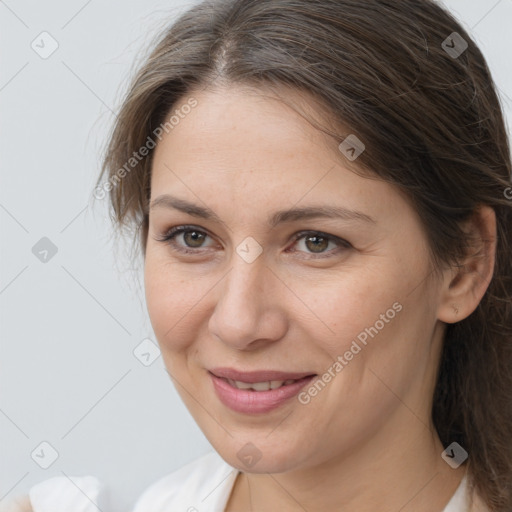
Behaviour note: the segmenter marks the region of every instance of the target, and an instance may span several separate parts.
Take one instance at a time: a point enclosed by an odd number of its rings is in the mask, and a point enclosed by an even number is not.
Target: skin
[[[151,201],[166,193],[212,209],[222,221],[206,220],[163,206],[151,208],[145,263],[145,287],[149,315],[167,368],[187,408],[214,448],[229,464],[241,470],[225,511],[383,511],[440,512],[454,493],[465,472],[465,465],[453,470],[441,457],[441,444],[430,419],[436,369],[446,323],[462,320],[476,308],[492,277],[495,222],[493,211],[483,207],[467,229],[488,240],[485,258],[465,260],[465,272],[447,267],[439,278],[433,273],[426,238],[416,211],[396,188],[380,180],[363,178],[350,170],[348,161],[333,142],[286,105],[262,91],[232,86],[191,92],[173,110],[193,96],[199,104],[158,143],[153,159]],[[220,366],[249,370],[307,371],[321,375],[348,349],[358,334],[374,324],[397,302],[403,307],[306,406],[295,398],[270,413],[255,415],[236,413],[222,404],[215,394],[207,369]],[[285,222],[270,229],[266,217],[278,210],[315,204],[340,206],[372,217],[376,222],[322,218]],[[203,242],[178,234],[173,243],[160,240],[172,226],[188,225],[203,233]],[[264,250],[252,263],[247,263],[235,250],[250,235]],[[350,246],[338,245],[335,237],[316,246],[306,235],[296,242],[292,236],[302,230],[316,231],[348,241]],[[252,468],[245,467],[236,454],[249,441],[263,456]],[[320,112],[312,99],[290,89],[285,95],[311,113]],[[195,254],[182,254],[175,247],[192,249]]]

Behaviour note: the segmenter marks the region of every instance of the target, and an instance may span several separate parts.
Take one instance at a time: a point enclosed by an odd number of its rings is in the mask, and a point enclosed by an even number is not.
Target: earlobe
[[[477,307],[485,293],[493,276],[495,259],[497,234],[496,229],[496,216],[494,210],[487,206],[481,206],[476,211],[471,219],[466,223],[466,229],[470,242],[469,252],[459,266],[447,270],[442,284],[441,299],[438,311],[438,319],[446,323],[456,323],[468,317]]]

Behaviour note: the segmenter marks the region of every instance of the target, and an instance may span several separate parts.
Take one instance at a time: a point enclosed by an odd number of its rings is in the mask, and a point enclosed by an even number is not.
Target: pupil
[[[306,246],[307,244],[308,248],[314,252],[322,252],[322,250],[326,248],[326,239],[322,237],[315,236],[311,236],[306,239]],[[311,248],[308,243],[312,240],[317,240],[315,241],[321,240],[322,242],[321,241],[322,246],[315,243]]]
[[[201,236],[203,236],[199,233],[195,231],[190,231],[186,233],[185,232],[185,237],[187,245],[190,245],[187,239],[187,235],[188,237],[191,233],[192,235],[192,242],[200,242],[196,245],[192,244],[193,247],[200,246],[201,241],[202,243]]]

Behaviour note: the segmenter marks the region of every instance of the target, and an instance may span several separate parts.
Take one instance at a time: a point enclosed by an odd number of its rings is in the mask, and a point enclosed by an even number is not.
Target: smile
[[[232,387],[236,387],[238,389],[258,391],[267,391],[271,389],[273,390],[281,387],[284,385],[289,385],[297,381],[293,379],[289,379],[285,381],[281,381],[277,380],[260,382],[252,383],[248,383],[240,381],[229,379],[225,379]]]
[[[215,370],[208,372],[215,392],[221,403],[236,412],[247,414],[259,414],[269,412],[283,405],[293,397],[297,395],[303,387],[307,385],[317,375],[310,373],[306,375],[294,374],[295,378],[263,380],[256,380],[259,375],[277,375],[278,372],[260,372],[246,373],[243,380],[225,377],[217,374],[242,375],[234,370],[224,371]],[[280,372],[281,376],[288,376],[293,375]]]

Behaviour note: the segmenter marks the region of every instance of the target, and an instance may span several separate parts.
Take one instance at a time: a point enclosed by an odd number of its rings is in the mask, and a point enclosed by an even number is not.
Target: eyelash
[[[154,239],[157,241],[166,243],[177,251],[186,254],[197,254],[201,248],[194,249],[188,248],[189,249],[177,245],[174,239],[179,235],[191,231],[195,231],[205,235],[210,236],[205,232],[193,226],[189,225],[184,225],[182,226],[177,226],[170,229],[163,235],[160,237]],[[302,238],[309,236],[315,236],[336,242],[340,248],[347,249],[351,248],[352,246],[349,242],[333,235],[318,231],[309,230],[296,233],[293,238],[294,244]],[[330,256],[333,250],[326,253],[318,253],[320,255],[318,256],[309,257],[305,259],[320,259]]]

